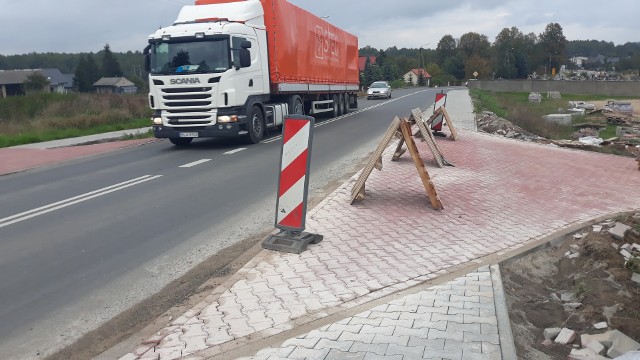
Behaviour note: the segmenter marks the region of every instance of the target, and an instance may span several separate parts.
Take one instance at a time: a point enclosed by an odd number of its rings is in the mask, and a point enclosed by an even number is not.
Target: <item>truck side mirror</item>
[[[144,49],[143,53],[144,57],[144,68],[146,72],[150,72],[150,56],[149,52],[150,52],[151,45],[147,45]]]
[[[247,48],[243,48],[239,50],[239,54],[240,66],[241,68],[250,67],[251,65],[251,59],[250,52]]]

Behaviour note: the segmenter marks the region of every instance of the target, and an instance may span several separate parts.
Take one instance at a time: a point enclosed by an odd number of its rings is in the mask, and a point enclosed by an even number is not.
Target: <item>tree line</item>
[[[619,58],[617,62],[587,64],[585,68],[595,70],[615,70],[619,72],[640,72],[640,42],[615,45],[611,42],[588,40],[567,41],[559,23],[549,23],[541,34],[524,33],[516,27],[502,29],[492,44],[485,35],[474,32],[465,33],[459,39],[447,34],[439,40],[435,49],[390,47],[384,50],[366,46],[360,49],[360,56],[376,56],[375,64],[368,62],[361,76],[361,85],[367,86],[375,80],[401,81],[403,75],[414,68],[424,68],[431,76],[431,85],[444,85],[473,78],[484,79],[522,79],[537,75],[542,76],[551,75],[553,68],[557,72],[563,64],[569,69],[576,69],[569,59],[576,56],[591,57],[602,55],[608,58]],[[67,54],[63,53],[32,53],[20,55],[0,56],[0,69],[58,68],[62,73],[73,73],[76,80],[74,84],[79,91],[90,91],[92,83],[104,76],[112,77],[125,76],[142,89],[147,88],[146,74],[143,69],[144,55],[139,51],[122,53],[112,52],[108,44],[98,53]],[[423,84],[424,79],[417,78]],[[417,39],[427,41],[432,39]]]
[[[412,68],[423,68],[432,76],[431,85],[444,85],[448,83],[464,81],[468,79],[524,79],[535,76],[550,76],[564,65],[569,69],[578,69],[569,59],[573,56],[592,57],[601,55],[607,58],[617,58],[616,62],[587,63],[584,69],[595,70],[639,73],[640,65],[640,42],[615,45],[610,42],[591,40],[568,41],[564,35],[561,25],[557,23],[549,23],[540,35],[533,33],[525,34],[516,27],[502,29],[492,44],[487,36],[474,32],[467,32],[457,39],[450,35],[442,36],[435,49],[412,49],[392,47],[385,50],[379,50],[368,46],[360,49],[360,56],[376,56],[375,65],[369,61],[365,64],[365,70],[361,76],[361,85],[368,86],[372,81],[381,80],[393,81],[399,79]]]
[[[0,70],[57,68],[63,73],[74,75],[74,89],[81,92],[88,92],[93,91],[93,83],[103,77],[119,77],[123,76],[135,83],[137,87],[143,89],[148,87],[143,67],[144,57],[140,51],[119,53],[111,51],[109,44],[106,44],[102,50],[96,53],[79,53],[75,54],[65,53],[32,53],[6,56],[0,55]],[[35,78],[29,80],[37,86],[39,79]]]

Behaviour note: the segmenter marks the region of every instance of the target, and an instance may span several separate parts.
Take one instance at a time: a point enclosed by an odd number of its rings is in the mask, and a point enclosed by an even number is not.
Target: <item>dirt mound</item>
[[[508,138],[512,138],[531,141],[536,140],[544,140],[544,138],[534,135],[515,125],[508,120],[499,117],[495,114],[491,112],[485,111],[480,118],[476,121],[478,129],[483,132],[500,135]]]
[[[633,272],[640,272],[640,257],[625,261],[620,249],[625,244],[640,244],[640,213],[623,216],[588,228],[559,244],[525,256],[502,266],[503,281],[519,359],[564,359],[575,346],[558,344],[542,345],[544,328],[568,328],[577,332],[578,338],[575,343],[580,344],[579,336],[583,334],[595,334],[615,329],[640,342],[640,285],[631,280]],[[616,240],[607,230],[617,222],[632,226],[623,240]],[[607,321],[608,327],[597,331],[594,324]],[[630,250],[635,256],[640,256],[640,251]]]

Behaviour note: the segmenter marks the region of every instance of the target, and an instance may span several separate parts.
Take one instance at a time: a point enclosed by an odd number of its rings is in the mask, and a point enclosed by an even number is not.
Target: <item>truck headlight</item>
[[[153,120],[153,124],[156,125],[162,125],[162,118],[160,117],[155,117],[151,120]]]
[[[238,120],[238,116],[236,115],[227,115],[223,116],[219,116],[216,120],[220,123],[224,123],[237,122]]]

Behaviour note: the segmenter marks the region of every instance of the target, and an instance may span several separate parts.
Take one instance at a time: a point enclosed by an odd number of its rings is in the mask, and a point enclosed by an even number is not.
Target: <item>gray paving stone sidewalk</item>
[[[239,358],[245,360],[314,359],[334,360],[341,359],[358,359],[362,360],[379,359],[481,359],[485,360],[502,359],[498,324],[490,268],[486,266],[476,271],[441,285],[406,296],[340,321],[286,341],[279,347],[263,349],[253,356]]]

